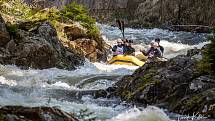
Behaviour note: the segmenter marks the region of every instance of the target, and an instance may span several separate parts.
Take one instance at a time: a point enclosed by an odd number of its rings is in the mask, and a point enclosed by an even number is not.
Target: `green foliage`
[[[80,22],[82,26],[86,28],[88,30],[88,34],[92,36],[96,35],[97,33],[98,35],[98,28],[95,26],[96,20],[89,16],[89,13],[85,7],[81,5],[79,5],[75,2],[73,2],[65,6],[61,12],[64,18],[66,18],[76,21]]]
[[[7,30],[11,36],[16,37],[17,36],[16,32],[17,34],[18,26],[16,25],[8,25],[6,26]]]
[[[56,8],[54,7],[52,8],[40,10],[33,15],[28,17],[27,19],[30,20],[47,20],[51,22],[54,21],[60,21],[62,18],[60,11]]]
[[[32,21],[32,20],[36,21],[41,20],[47,20],[51,22],[54,26],[57,21],[62,22],[73,20],[74,21],[80,22],[80,23],[83,27],[87,29],[87,32],[90,37],[97,37],[98,33],[99,33],[98,29],[95,24],[96,22],[96,20],[89,16],[89,12],[88,11],[85,7],[74,2],[71,3],[65,6],[62,10],[58,10],[58,9],[54,7],[52,8],[48,8],[41,10],[38,8],[34,6],[31,6],[25,3],[24,0],[1,0],[0,3],[1,6],[0,9],[2,13],[9,15],[22,20],[28,20]],[[9,27],[9,31],[11,31],[14,35],[15,29],[16,28],[14,28]]]
[[[199,105],[203,99],[202,98],[202,97],[195,95],[197,96],[194,96],[184,102],[184,106],[188,109],[190,109],[197,105]]]
[[[213,72],[214,72],[215,64],[215,29],[214,27],[213,34],[208,40],[211,42],[208,46],[208,48],[204,49],[203,52],[203,59],[197,64],[199,65],[197,65],[200,72],[209,74]]]
[[[0,121],[4,121],[4,115],[2,114],[0,114]]]
[[[2,0],[0,3],[1,7],[0,8],[1,12],[2,12],[8,15],[14,16],[20,19],[27,18],[29,16],[33,15],[33,10],[32,12],[33,6],[30,6],[25,3],[24,0]]]

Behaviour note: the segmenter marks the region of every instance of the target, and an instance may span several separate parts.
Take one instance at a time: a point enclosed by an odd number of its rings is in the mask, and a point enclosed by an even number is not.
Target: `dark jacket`
[[[155,49],[151,47],[146,53],[147,56],[152,57],[162,57],[162,53],[160,49],[161,48],[157,48]]]
[[[125,46],[124,53],[124,54],[128,55],[132,55],[135,51],[135,49],[133,47],[129,46]]]
[[[159,48],[163,55],[164,51],[164,47],[160,45],[159,44]]]

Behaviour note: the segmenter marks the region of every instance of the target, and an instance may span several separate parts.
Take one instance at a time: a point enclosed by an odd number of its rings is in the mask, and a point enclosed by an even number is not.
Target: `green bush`
[[[33,15],[33,10],[32,12],[33,6],[28,5],[23,1],[25,0],[1,0],[0,4],[1,6],[0,8],[1,12],[9,15],[14,16],[17,18],[22,19],[26,19],[28,17]]]
[[[98,28],[95,26],[96,20],[89,16],[89,12],[87,10],[83,5],[79,5],[75,2],[73,2],[69,4],[64,7],[61,11],[63,17],[66,18],[76,21],[80,22],[82,26],[86,28],[88,30],[88,34],[94,36],[92,35],[96,35],[98,32]]]
[[[214,72],[215,64],[215,29],[214,27],[213,32],[211,38],[210,36],[208,40],[211,42],[206,49],[203,50],[203,59],[199,62],[198,67],[201,72],[209,74],[210,73],[214,73],[215,71]]]
[[[26,19],[31,20],[47,20],[51,22],[52,21],[60,21],[62,18],[60,11],[56,8],[54,6],[53,8],[45,9],[37,11],[36,13],[31,16],[30,16]]]
[[[10,24],[6,25],[7,31],[9,32],[10,36],[17,37],[17,33],[18,27],[17,25],[8,25]]]

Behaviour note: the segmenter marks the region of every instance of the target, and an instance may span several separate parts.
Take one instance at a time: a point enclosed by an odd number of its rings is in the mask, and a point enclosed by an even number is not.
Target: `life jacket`
[[[158,57],[162,56],[162,53],[159,48],[155,49],[151,48],[150,49],[148,52],[148,57]]]
[[[124,53],[124,47],[122,45],[121,47],[117,46],[117,48],[115,52],[114,51],[113,55],[123,55]]]

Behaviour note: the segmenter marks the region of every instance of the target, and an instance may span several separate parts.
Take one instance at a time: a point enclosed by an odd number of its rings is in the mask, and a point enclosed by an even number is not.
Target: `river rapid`
[[[148,106],[147,108],[139,107],[124,102],[117,98],[109,99],[104,98],[94,99],[91,94],[96,90],[105,89],[113,84],[123,76],[126,75],[132,74],[138,67],[116,65],[108,65],[104,63],[92,63],[87,60],[84,65],[73,71],[69,71],[55,68],[40,70],[31,69],[27,70],[22,70],[13,65],[0,65],[0,106],[11,105],[18,105],[34,107],[35,106],[48,106],[57,107],[65,111],[73,114],[79,116],[80,120],[86,120],[90,119],[112,121],[189,121],[203,121],[201,120],[211,121],[196,114],[192,116],[185,116],[172,113],[164,109],[161,109],[154,106]],[[206,40],[206,34],[197,34],[186,32],[172,32],[167,30],[157,29],[137,29],[125,28],[125,34],[126,38],[134,40],[134,46],[137,52],[141,49],[147,49],[149,42],[156,38],[161,38],[161,44],[165,49],[164,57],[171,58],[181,54],[186,54],[187,50],[195,47],[200,48],[207,43]],[[105,41],[111,45],[115,44],[115,40],[121,37],[121,32],[117,27],[113,27],[101,24],[97,24],[101,30]]]

